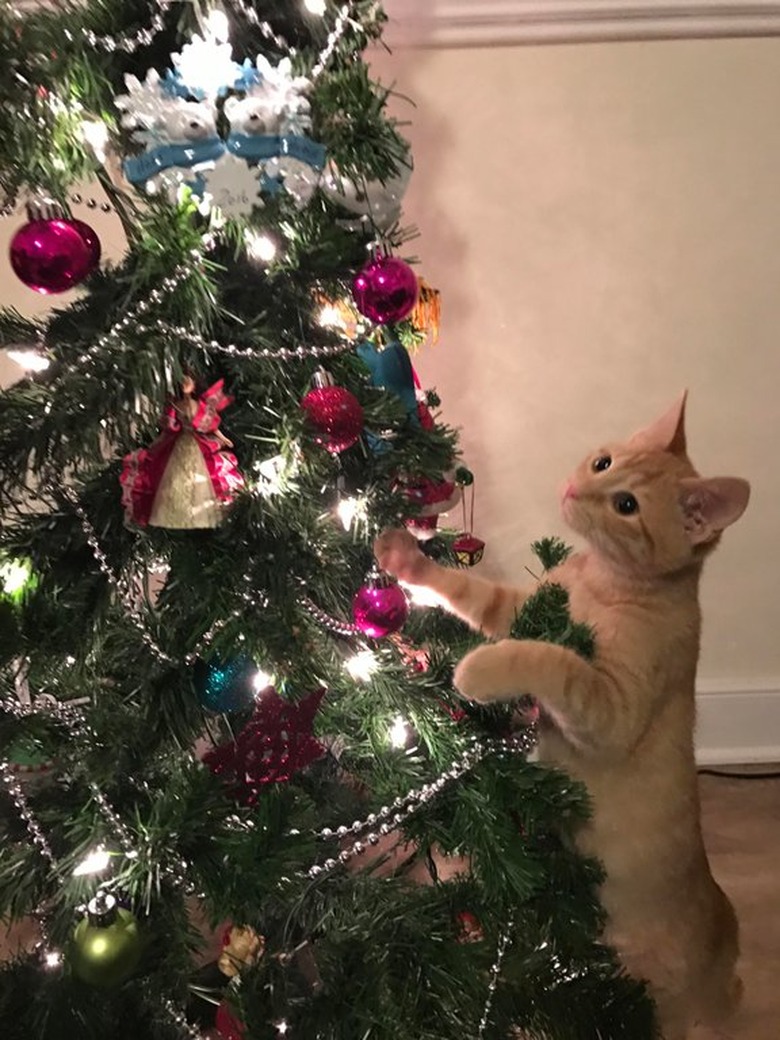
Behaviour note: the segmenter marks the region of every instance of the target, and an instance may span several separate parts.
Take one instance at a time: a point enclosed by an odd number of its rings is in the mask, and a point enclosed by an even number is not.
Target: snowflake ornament
[[[254,207],[260,207],[264,205],[260,195],[260,179],[263,173],[259,168],[251,169],[245,162],[230,154],[225,154],[211,169],[202,175],[203,186],[202,191],[194,190],[215,209],[219,209],[224,219],[249,218]]]
[[[184,91],[199,99],[221,97],[233,86],[242,69],[232,58],[231,44],[219,42],[212,36],[205,38],[195,33],[190,43],[184,45],[180,53],[171,54],[171,58],[176,71],[175,77]]]

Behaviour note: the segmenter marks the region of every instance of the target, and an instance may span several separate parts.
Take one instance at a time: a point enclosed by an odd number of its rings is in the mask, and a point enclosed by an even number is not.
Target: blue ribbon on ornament
[[[190,168],[200,164],[215,161],[225,152],[225,144],[219,137],[203,141],[180,144],[167,143],[152,149],[139,156],[126,158],[123,166],[126,177],[132,184],[142,184],[164,170],[175,167]]]
[[[228,137],[226,143],[227,150],[249,162],[260,161],[283,156],[289,156],[303,162],[317,170],[323,169],[326,157],[326,150],[324,146],[305,136],[299,135],[256,135],[241,133],[231,133]]]

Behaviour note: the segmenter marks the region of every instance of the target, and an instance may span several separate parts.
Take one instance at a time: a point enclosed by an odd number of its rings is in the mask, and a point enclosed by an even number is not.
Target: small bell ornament
[[[87,914],[76,927],[69,959],[74,974],[90,985],[101,988],[110,988],[119,984],[132,973],[140,958],[142,950],[142,941],[136,918],[127,910],[118,906],[115,897],[108,893],[101,891],[88,903]]]

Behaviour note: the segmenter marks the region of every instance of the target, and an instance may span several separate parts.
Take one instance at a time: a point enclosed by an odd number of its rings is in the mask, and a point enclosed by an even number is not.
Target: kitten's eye
[[[619,492],[613,496],[613,502],[615,510],[620,514],[626,516],[634,514],[639,511],[639,503],[633,494],[626,492]]]
[[[608,454],[597,458],[592,465],[592,469],[596,472],[602,472],[608,470],[612,463],[612,459]]]

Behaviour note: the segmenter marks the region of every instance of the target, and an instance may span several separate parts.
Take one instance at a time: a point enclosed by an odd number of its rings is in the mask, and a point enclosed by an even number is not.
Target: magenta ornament
[[[409,613],[408,601],[405,594],[398,584],[384,580],[370,582],[360,588],[353,600],[353,617],[355,625],[367,636],[374,638],[382,638],[400,630],[406,621]]]
[[[32,220],[15,233],[10,244],[10,260],[12,268],[21,281],[34,291],[44,294],[55,294],[72,288],[84,279],[94,267],[94,246],[89,243],[73,221],[58,218]]]
[[[315,387],[305,395],[301,402],[310,423],[316,431],[315,441],[332,453],[336,454],[352,446],[359,439],[364,427],[364,413],[361,405],[351,392],[342,387],[331,385]]]
[[[411,313],[416,303],[419,290],[418,280],[412,268],[401,259],[389,256],[379,256],[369,263],[353,280],[353,294],[356,305],[361,314],[377,324],[385,324],[401,321]]]
[[[101,257],[101,243],[99,237],[92,227],[85,222],[74,218],[69,221],[78,231],[90,251],[90,271],[99,265]]]

